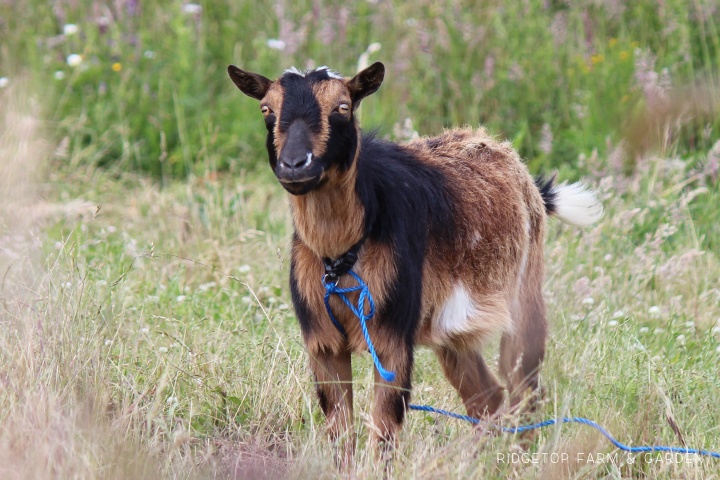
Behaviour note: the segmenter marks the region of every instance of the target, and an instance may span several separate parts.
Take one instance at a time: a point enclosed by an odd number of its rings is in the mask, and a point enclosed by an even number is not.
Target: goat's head
[[[330,181],[336,180],[353,165],[359,146],[359,133],[355,112],[362,99],[378,90],[384,78],[384,65],[378,61],[352,78],[345,78],[325,67],[304,73],[294,69],[285,71],[281,77],[274,82],[261,75],[244,71],[233,65],[228,66],[229,76],[240,90],[247,95],[260,101],[260,105],[268,132],[266,145],[268,150],[270,164],[283,187],[293,195],[302,195]]]

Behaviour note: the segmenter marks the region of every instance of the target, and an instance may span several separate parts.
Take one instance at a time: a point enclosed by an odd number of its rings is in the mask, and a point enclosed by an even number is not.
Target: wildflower
[[[625,96],[621,97],[621,102],[627,102],[630,98],[630,96],[628,95],[623,95]]]
[[[683,334],[676,336],[677,341],[682,345],[686,344],[685,343],[686,336]]]
[[[198,289],[200,292],[204,292],[216,286],[216,282],[212,281],[207,283],[199,285]]]
[[[70,54],[67,58],[66,60],[68,65],[72,67],[74,67],[78,66],[82,63],[83,59],[81,55],[77,54]]]
[[[550,125],[544,122],[541,133],[541,138],[539,143],[539,147],[541,151],[547,155],[551,154],[553,143],[553,134]]]
[[[603,62],[604,58],[604,55],[600,54],[596,55],[591,56],[591,61],[594,65],[595,64]]]
[[[183,6],[183,12],[189,14],[197,14],[201,12],[202,8],[199,4],[190,3]]]
[[[615,311],[612,316],[614,319],[621,318],[624,316],[624,312],[621,310],[617,310],[619,311]]]
[[[661,328],[655,328],[653,332],[653,334],[658,335],[664,333],[665,333],[665,329]]]
[[[247,273],[251,271],[251,267],[248,265],[243,265],[237,269],[241,273]]]
[[[63,28],[63,34],[67,36],[73,35],[77,33],[78,29],[77,25],[73,24],[65,24]]]
[[[649,328],[647,327],[641,327],[639,330],[640,333],[645,334],[643,333],[647,333],[649,332]]]
[[[611,38],[608,43],[609,43],[609,47],[610,45],[611,47],[617,44],[617,39],[615,38]]]
[[[177,405],[178,403],[178,398],[174,396],[171,396],[166,399],[166,403],[168,404]]]
[[[184,302],[186,298],[186,295],[179,295],[176,297],[176,301],[180,303]]]
[[[290,305],[283,303],[278,306],[278,308],[281,310],[288,310]]]
[[[429,386],[423,389],[424,392],[430,392],[434,390],[434,388]]]
[[[151,50],[146,50],[144,53],[144,57],[148,59],[152,59],[156,58],[157,53]]]
[[[278,299],[274,297],[270,297],[268,300],[268,303],[273,304],[278,302]]]
[[[122,70],[122,64],[118,62],[114,63],[111,67],[113,71],[118,72]]]
[[[594,305],[595,302],[593,297],[587,297],[582,300],[582,304],[590,306]]]
[[[251,302],[251,298],[248,296],[243,296],[241,299],[242,303],[246,304],[250,304]]]
[[[269,48],[274,49],[281,51],[285,49],[286,45],[284,41],[277,39],[268,39],[267,44]]]
[[[159,296],[154,295],[151,295],[147,296],[147,301],[150,303],[158,303],[159,301]]]
[[[140,332],[143,334],[149,334],[149,328],[145,327],[144,327],[142,328],[141,328]]]
[[[660,314],[661,312],[661,310],[659,306],[651,306],[648,311],[649,314],[652,315],[656,316]]]
[[[1,77],[0,80],[0,88],[5,88],[9,83],[9,79],[6,77]]]
[[[688,321],[686,322],[685,323],[685,327],[690,328],[695,328],[695,322],[693,321]]]
[[[608,322],[608,326],[610,327],[614,327],[618,325],[618,321],[616,320],[611,320]]]
[[[166,353],[168,352],[168,348],[166,347],[159,347],[158,350],[159,353]]]
[[[613,258],[612,254],[607,254],[604,256],[604,260],[607,261],[613,260],[611,259]]]
[[[716,351],[719,355],[720,353],[720,344],[717,348],[716,346]]]
[[[113,341],[109,339],[104,342],[105,347],[106,346],[108,346],[112,345]]]
[[[713,335],[720,334],[720,326],[714,326],[711,332]]]
[[[631,46],[633,49],[638,48],[639,44],[637,41],[635,41],[631,43]]]

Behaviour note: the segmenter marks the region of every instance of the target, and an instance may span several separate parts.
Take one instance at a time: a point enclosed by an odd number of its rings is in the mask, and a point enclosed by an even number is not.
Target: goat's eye
[[[261,111],[265,117],[272,113],[272,111],[268,106],[264,105],[262,106],[261,107]]]
[[[342,114],[344,115],[348,113],[349,111],[349,105],[344,103],[342,103],[337,107],[337,111]]]

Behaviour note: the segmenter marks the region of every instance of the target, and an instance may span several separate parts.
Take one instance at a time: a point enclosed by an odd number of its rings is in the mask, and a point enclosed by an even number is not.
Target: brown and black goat
[[[544,355],[547,326],[542,286],[544,272],[543,251],[547,218],[553,214],[572,225],[590,225],[602,216],[602,208],[591,191],[578,184],[556,186],[552,181],[534,180],[510,144],[497,142],[482,129],[461,128],[402,144],[379,141],[373,134],[362,135],[354,112],[362,100],[379,89],[384,77],[384,66],[378,62],[348,79],[324,67],[308,72],[287,69],[276,82],[229,65],[229,76],[244,94],[259,100],[268,132],[266,144],[271,168],[289,194],[293,223],[290,283],[293,302],[315,377],[320,405],[327,418],[330,435],[335,439],[347,434],[353,422],[351,353],[368,351],[358,320],[338,297],[331,298],[330,305],[346,336],[335,327],[324,306],[324,263],[343,258],[350,251],[358,254],[352,270],[366,282],[378,310],[367,326],[382,365],[398,375],[391,384],[376,374],[371,436],[376,441],[392,442],[402,423],[410,396],[414,346],[427,345],[436,352],[446,376],[462,398],[469,416],[482,417],[495,413],[503,403],[504,393],[480,353],[484,339],[501,332],[499,371],[506,381],[510,406],[518,403],[527,392],[538,388],[538,370]],[[341,275],[338,285],[345,288],[356,283],[350,275]]]

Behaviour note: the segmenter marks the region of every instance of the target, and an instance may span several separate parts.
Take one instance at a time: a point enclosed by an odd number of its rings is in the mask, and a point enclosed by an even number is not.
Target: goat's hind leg
[[[484,418],[497,412],[503,401],[503,390],[487,366],[481,354],[473,351],[465,352],[459,352],[446,347],[440,347],[435,351],[447,378],[460,395],[466,407],[468,415],[475,418]]]
[[[511,307],[511,314],[513,321],[513,331],[504,333],[501,340],[499,369],[501,374],[507,382],[507,386],[511,408],[520,404],[528,394],[535,396],[539,385],[539,370],[544,357],[547,332],[546,310],[542,294],[542,282],[543,272],[541,255],[537,255],[532,259],[532,254],[528,261],[527,270],[518,292],[516,300]],[[534,405],[527,406],[532,410]]]

